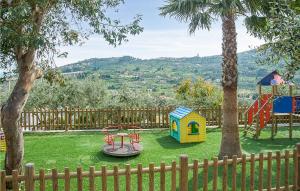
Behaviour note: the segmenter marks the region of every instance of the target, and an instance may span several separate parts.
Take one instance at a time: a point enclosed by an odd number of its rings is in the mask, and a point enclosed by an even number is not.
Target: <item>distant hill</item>
[[[63,73],[78,72],[83,72],[87,75],[95,73],[99,73],[102,79],[108,83],[110,89],[116,89],[125,84],[132,88],[141,88],[162,93],[167,95],[169,90],[178,84],[183,80],[189,78],[194,79],[201,77],[216,84],[220,84],[221,76],[221,69],[222,58],[219,54],[215,56],[199,57],[173,58],[140,59],[128,56],[108,58],[94,58],[63,66],[59,68]],[[240,92],[244,90],[249,91],[253,91],[256,86],[256,82],[261,78],[279,66],[258,65],[256,62],[258,56],[255,50],[251,50],[249,51],[238,53],[239,85]]]

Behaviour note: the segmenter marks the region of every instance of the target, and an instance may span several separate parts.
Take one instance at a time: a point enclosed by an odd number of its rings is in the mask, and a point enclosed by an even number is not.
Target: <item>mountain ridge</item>
[[[136,61],[144,61],[163,60],[175,60],[173,61],[184,60],[193,59],[197,58],[202,59],[216,57],[220,57],[221,59],[221,55],[200,56],[184,57],[162,57],[152,58],[148,58],[142,59],[144,58],[138,58],[133,56],[127,55],[123,55],[125,56],[113,57],[95,57],[82,60],[72,63],[57,67],[59,68],[59,69],[67,67],[72,65],[79,64],[83,62],[88,62],[96,60],[100,61],[103,60],[107,61],[108,60],[121,60],[126,59],[126,60],[130,59]],[[243,54],[256,53],[256,51],[255,49],[251,49],[253,50],[243,51],[236,54],[240,55],[238,54]]]
[[[217,85],[220,86],[222,75],[222,56],[220,55],[200,57],[198,56],[190,57],[173,58],[168,57],[147,59],[141,59],[130,56],[103,58],[94,58],[88,59],[71,64],[59,67],[59,70],[64,73],[77,72],[82,72],[85,76],[98,74],[97,75],[107,83],[109,90],[116,90],[126,86],[133,89],[139,89],[147,91],[156,92],[160,95],[165,95],[172,91],[183,81],[189,79],[194,80],[200,77]],[[247,92],[248,95],[256,92],[256,85],[257,81],[272,71],[282,66],[274,66],[258,64],[259,55],[255,49],[238,53],[238,60],[239,82],[238,87],[240,93]]]

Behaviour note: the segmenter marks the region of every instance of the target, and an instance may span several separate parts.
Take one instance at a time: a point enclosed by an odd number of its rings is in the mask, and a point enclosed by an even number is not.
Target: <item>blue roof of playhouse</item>
[[[193,112],[193,110],[189,108],[185,107],[178,107],[178,108],[169,114],[177,118],[181,119],[183,118],[192,112]]]
[[[264,86],[277,85],[284,83],[284,81],[281,77],[279,73],[276,70],[270,73],[259,81],[257,84]]]

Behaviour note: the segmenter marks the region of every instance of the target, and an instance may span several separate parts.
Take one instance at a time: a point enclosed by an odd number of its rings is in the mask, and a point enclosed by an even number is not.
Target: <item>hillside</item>
[[[119,88],[125,84],[130,88],[137,88],[144,89],[162,94],[174,93],[173,88],[184,79],[194,79],[200,77],[219,85],[221,78],[221,64],[222,60],[221,56],[196,57],[184,58],[167,58],[145,59],[139,59],[128,56],[123,57],[107,58],[94,58],[82,61],[61,67],[59,68],[63,73],[78,72],[82,72],[86,75],[95,73],[99,73],[102,79],[106,81],[110,90]],[[255,50],[250,51],[242,52],[238,54],[239,80],[239,89],[241,94],[252,92],[255,90],[256,81],[279,66],[257,65],[256,60],[258,57]]]

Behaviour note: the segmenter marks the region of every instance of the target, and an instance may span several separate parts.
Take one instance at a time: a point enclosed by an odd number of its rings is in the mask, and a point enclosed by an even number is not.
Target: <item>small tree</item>
[[[0,1],[0,52],[1,68],[5,69],[13,65],[17,72],[18,78],[15,86],[7,101],[1,106],[1,127],[3,128],[6,138],[7,150],[5,158],[5,169],[7,174],[11,174],[14,169],[21,170],[21,166],[23,158],[24,148],[22,129],[19,127],[18,122],[20,115],[26,102],[35,80],[41,78],[45,69],[49,68],[53,64],[54,56],[63,56],[67,53],[60,52],[60,47],[67,45],[72,45],[80,43],[91,35],[96,34],[102,35],[107,42],[114,46],[118,45],[127,40],[127,35],[132,35],[139,34],[143,29],[138,25],[142,17],[136,16],[133,20],[133,22],[127,25],[122,25],[119,20],[109,17],[107,11],[110,9],[115,9],[124,0],[5,0]]]
[[[181,82],[181,84],[177,87],[176,92],[176,98],[185,105],[189,105],[191,107],[215,107],[219,106],[222,102],[222,94],[220,88],[219,88],[213,84],[208,82],[201,78],[199,78],[195,81],[189,80],[185,80]]]

